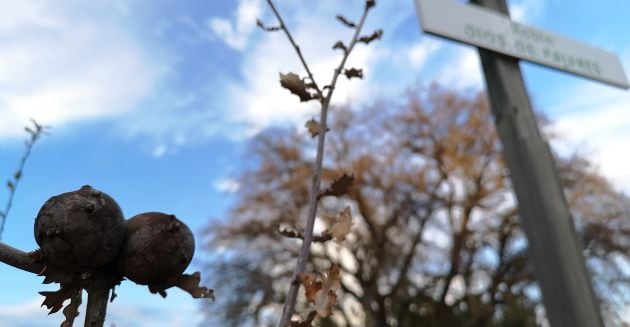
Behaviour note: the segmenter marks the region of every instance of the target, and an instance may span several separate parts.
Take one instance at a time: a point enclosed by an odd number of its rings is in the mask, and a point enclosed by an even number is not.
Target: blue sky
[[[0,178],[11,176],[23,151],[24,128],[30,117],[53,127],[49,135],[36,145],[6,225],[2,241],[25,250],[34,250],[33,220],[42,204],[51,196],[89,184],[112,195],[122,207],[126,217],[145,211],[172,212],[190,225],[200,241],[202,228],[210,218],[223,217],[239,186],[233,179],[250,162],[245,144],[257,132],[269,126],[300,126],[317,112],[314,104],[303,104],[279,87],[278,72],[303,72],[282,33],[266,34],[255,27],[257,17],[273,25],[272,16],[263,0],[206,1],[74,0],[0,0]],[[408,87],[428,85],[432,81],[464,91],[476,91],[484,86],[475,49],[421,34],[412,0],[381,0],[367,21],[366,32],[383,27],[384,39],[368,47],[359,46],[350,58],[350,66],[365,68],[364,80],[340,81],[334,102],[362,107],[380,99],[400,96]],[[576,147],[591,158],[619,189],[630,192],[630,154],[625,150],[630,142],[630,92],[621,90],[531,64],[522,63],[525,80],[535,106],[549,115],[562,139],[557,145],[568,149]],[[628,39],[630,2],[623,0],[610,1],[597,5],[590,1],[548,0],[509,0],[514,19],[617,53],[626,69],[630,68],[630,45]],[[356,19],[362,6],[362,0],[276,1],[295,35],[320,84],[327,83],[340,54],[329,49],[339,38],[348,39],[351,32],[333,20],[337,12]],[[196,300],[174,289],[165,300],[128,281],[119,290],[117,300],[110,305],[109,321],[119,326],[191,326],[200,321]],[[7,326],[47,326],[62,321],[60,314],[47,316],[37,292],[55,287],[41,284],[41,279],[0,264],[0,321]],[[4,189],[0,191],[0,204],[7,197]],[[198,260],[189,270],[199,269]]]

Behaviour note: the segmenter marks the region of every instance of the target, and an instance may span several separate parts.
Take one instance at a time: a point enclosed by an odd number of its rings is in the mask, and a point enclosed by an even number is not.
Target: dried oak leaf
[[[292,73],[284,74],[280,73],[280,80],[281,86],[287,89],[292,93],[298,96],[301,102],[309,101],[315,98],[307,91],[307,86],[303,80],[296,74]]]
[[[340,178],[336,179],[332,183],[329,188],[320,193],[319,197],[328,196],[334,196],[339,197],[348,194],[354,182],[354,178],[352,174],[348,174],[344,173]]]
[[[375,31],[370,35],[361,37],[357,40],[366,44],[372,43],[371,42],[373,41],[381,38],[383,34],[383,30],[380,29]]]
[[[38,293],[46,297],[42,304],[42,306],[46,306],[50,311],[49,314],[55,313],[60,310],[63,306],[63,302],[67,299],[74,297],[77,293],[81,291],[81,288],[73,284],[61,284],[60,290],[51,292],[49,291],[43,291]]]
[[[199,285],[200,281],[200,273],[195,271],[192,275],[184,274],[180,278],[177,283],[176,286],[185,291],[189,293],[194,298],[208,298],[215,299],[213,290]]]
[[[195,272],[191,275],[187,274],[183,274],[177,278],[174,282],[170,282],[166,284],[149,284],[148,286],[151,293],[158,293],[163,297],[167,297],[166,289],[175,286],[185,291],[190,294],[194,298],[209,298],[213,300],[215,299],[213,290],[199,285],[201,278],[199,272]]]
[[[336,18],[338,20],[344,25],[350,28],[355,28],[356,26],[356,24],[348,19],[342,15],[337,15]]]
[[[305,289],[305,294],[307,301],[313,303],[316,301],[316,297],[318,293],[323,287],[323,283],[317,279],[316,275],[310,274],[302,274],[300,279]]]
[[[308,302],[314,304],[317,314],[321,317],[328,317],[332,312],[332,308],[337,302],[337,297],[336,292],[340,286],[340,269],[335,265],[322,276],[321,280],[317,280],[316,276],[312,274],[301,274],[301,280],[305,290],[305,294]]]
[[[344,241],[347,235],[351,230],[352,224],[353,226],[350,207],[346,206],[342,212],[340,212],[339,217],[335,223],[330,227],[330,232],[334,238],[338,241]]]
[[[41,283],[45,284],[56,283],[67,284],[71,283],[75,275],[64,271],[52,265],[46,264],[43,270],[37,276],[44,276],[44,281]]]
[[[64,308],[63,313],[66,319],[62,322],[61,327],[69,327],[73,326],[74,321],[77,316],[78,318],[79,312],[79,308],[82,302],[81,292],[79,291],[76,295],[71,298],[71,302]]]
[[[345,69],[344,71],[344,75],[349,79],[353,78],[353,77],[361,79],[363,78],[363,69],[351,68],[349,69]]]
[[[314,119],[310,119],[312,120],[307,121],[305,125],[312,138],[313,138],[319,135],[320,130],[320,126],[319,122]],[[326,127],[326,131],[328,131],[331,129],[327,128]]]

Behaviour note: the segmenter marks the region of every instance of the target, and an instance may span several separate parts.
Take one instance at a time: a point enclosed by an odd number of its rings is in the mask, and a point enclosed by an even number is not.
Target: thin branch
[[[4,263],[19,269],[36,274],[41,273],[45,267],[44,263],[36,259],[28,253],[12,247],[1,242],[0,243],[0,262]]]
[[[88,298],[86,310],[86,316],[84,326],[89,327],[102,327],[104,324],[111,286],[110,280],[105,276],[99,276],[99,278],[94,280],[87,289],[88,294]]]
[[[286,229],[280,229],[278,232],[283,236],[290,238],[293,238],[304,239],[304,233],[301,231],[292,230]],[[331,233],[327,231],[326,231],[319,235],[314,235],[312,239],[312,242],[316,242],[323,243],[332,240],[333,237]]]
[[[284,327],[289,323],[293,314],[298,292],[300,285],[297,281],[300,274],[304,272],[308,259],[310,250],[310,246],[313,239],[313,229],[317,211],[318,197],[320,193],[325,137],[326,133],[319,133],[316,158],[314,165],[314,173],[309,195],[309,209],[305,229],[304,238],[292,280],[283,309],[281,318],[278,323],[278,327]],[[294,47],[312,82],[321,99],[320,128],[325,131],[327,128],[327,118],[330,102],[339,76],[342,72],[350,53],[358,41],[360,33],[369,11],[372,6],[366,5],[360,21],[341,61],[335,70],[327,94],[324,98],[314,79],[303,57],[299,48],[293,39],[279,13],[273,4],[272,0],[268,0],[269,4],[280,23],[291,43]]]
[[[12,178],[7,181],[7,186],[9,190],[9,193],[6,205],[4,210],[0,212],[0,239],[3,232],[6,220],[11,209],[15,193],[21,179],[25,165],[31,153],[33,147],[37,140],[39,140],[49,127],[41,125],[34,120],[30,119],[33,125],[33,128],[25,127],[25,131],[31,136],[25,143],[26,147],[17,169],[13,175]]]
[[[280,14],[271,0],[266,0],[274,13],[280,24],[280,28],[284,31],[291,44],[294,48],[303,66],[306,71],[311,82],[312,82],[313,88],[317,93],[321,102],[323,103],[324,96],[321,90],[316,82],[312,73],[299,47],[293,38],[290,32]]]

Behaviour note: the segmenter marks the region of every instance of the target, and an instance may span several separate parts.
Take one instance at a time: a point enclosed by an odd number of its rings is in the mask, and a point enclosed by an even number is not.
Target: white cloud
[[[279,81],[279,73],[293,72],[303,77],[307,76],[296,54],[284,35],[279,33],[262,34],[262,39],[248,50],[241,66],[244,82],[230,85],[230,94],[231,102],[227,107],[239,109],[231,113],[237,123],[245,124],[246,129],[241,136],[249,136],[271,125],[278,124],[287,124],[303,125],[304,120],[318,113],[318,103],[314,101],[301,103],[297,97],[281,87]],[[331,46],[339,39],[349,39],[351,30],[341,28],[336,24],[322,24],[322,17],[304,12],[293,13],[298,17],[292,27],[292,33],[297,41],[320,87],[329,83],[333,73],[341,58],[340,52],[331,50]],[[342,75],[335,91],[334,104],[343,104],[360,94],[365,81],[357,80],[348,81]],[[358,46],[350,56],[347,67],[368,67],[373,59],[374,47]],[[328,15],[334,10],[328,10]]]
[[[216,180],[214,183],[214,187],[217,191],[227,193],[233,193],[237,192],[240,188],[240,184],[237,180],[230,178],[223,178]]]
[[[129,110],[150,91],[156,73],[148,59],[130,36],[119,27],[112,17],[105,14],[98,16],[77,15],[73,4],[49,1],[27,2],[19,1],[3,3],[3,9],[0,15],[0,64],[0,137],[10,137],[22,134],[22,127],[28,122],[28,118],[33,118],[44,124],[50,124],[58,128],[68,123],[84,120],[116,116]]]
[[[423,41],[411,46],[407,51],[407,54],[410,65],[411,68],[415,70],[421,68],[426,64],[429,57],[442,47],[442,43],[440,41],[432,39],[424,38]]]
[[[509,6],[510,16],[513,20],[520,22],[527,23],[532,23],[539,19],[544,15],[545,5],[544,0],[524,0],[519,2],[513,1],[509,2]]]
[[[251,32],[256,26],[256,20],[259,18],[261,10],[261,5],[260,0],[240,0],[234,16],[234,22],[228,19],[217,17],[210,18],[207,23],[208,27],[213,31],[215,35],[219,37],[231,47],[238,50],[244,50],[247,45]]]
[[[27,317],[43,313],[47,311],[41,307],[42,299],[40,296],[29,301],[10,305],[6,305],[0,306],[0,317],[4,317],[10,315],[16,317]],[[4,321],[4,319],[1,320]]]
[[[630,143],[630,113],[627,109],[627,105],[630,101],[630,94],[614,89],[602,90],[603,86],[589,84],[572,91],[572,99],[561,108],[561,113],[555,117],[555,128],[562,139],[561,146],[572,148],[582,148],[587,147],[586,152],[596,165],[600,167],[602,173],[618,187],[630,193],[630,153],[626,149]]]
[[[483,82],[481,65],[477,50],[469,47],[465,47],[461,46],[454,50],[454,58],[450,58],[449,62],[445,64],[435,78],[443,86],[454,89],[465,89],[472,88],[479,89],[483,86]]]

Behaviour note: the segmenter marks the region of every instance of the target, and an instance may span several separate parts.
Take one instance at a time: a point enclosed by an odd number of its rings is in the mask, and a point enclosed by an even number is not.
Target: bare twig
[[[280,24],[280,28],[284,31],[291,44],[294,48],[303,66],[307,73],[309,78],[313,85],[313,89],[315,90],[318,95],[320,100],[323,104],[324,95],[316,82],[312,73],[302,54],[300,48],[295,41],[292,36],[285,23],[272,1],[273,0],[267,0],[268,3],[278,20]]]
[[[0,237],[1,237],[7,217],[11,209],[15,193],[22,176],[25,165],[31,153],[32,148],[36,142],[46,131],[49,127],[38,124],[35,120],[31,119],[34,128],[29,127],[25,127],[25,131],[29,134],[30,138],[25,141],[25,151],[20,161],[18,168],[13,175],[7,182],[7,186],[9,190],[9,194],[4,211],[0,211]]]
[[[36,259],[35,260],[35,256],[31,256],[30,253],[25,252],[0,242],[0,262],[10,265],[16,268],[36,274],[40,273],[44,270],[45,266],[43,262]]]
[[[304,233],[301,231],[292,230],[286,229],[280,229],[279,232],[281,235],[290,238],[296,238],[304,240]],[[312,238],[312,242],[318,243],[323,243],[329,241],[333,239],[333,235],[329,232],[325,230],[322,234],[318,235],[314,235]]]
[[[318,139],[316,159],[314,165],[314,173],[309,195],[309,208],[302,246],[298,257],[298,261],[294,272],[292,280],[283,309],[282,315],[278,323],[278,327],[283,327],[289,324],[294,311],[295,304],[300,284],[296,282],[300,274],[304,272],[310,251],[310,246],[313,240],[313,231],[321,185],[321,178],[325,138],[326,133],[318,133]],[[360,37],[360,33],[366,18],[369,11],[374,5],[374,1],[367,1],[362,15],[360,21],[355,28],[355,32],[349,44],[346,48],[343,56],[338,66],[334,71],[331,83],[326,86],[328,93],[324,96],[322,91],[318,86],[297,44],[294,40],[284,21],[271,0],[266,0],[280,23],[280,27],[285,33],[295,50],[309,77],[318,96],[321,105],[320,118],[320,129],[324,131],[327,130],[327,116],[330,103],[339,75],[343,73],[343,69],[350,54]]]
[[[109,277],[105,275],[97,277],[90,285],[87,289],[88,294],[88,298],[86,310],[86,316],[84,326],[89,327],[102,327],[104,324],[109,297],[109,292],[112,286]]]

